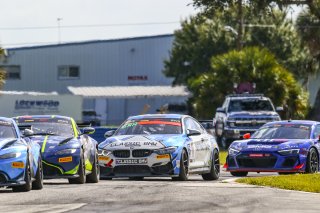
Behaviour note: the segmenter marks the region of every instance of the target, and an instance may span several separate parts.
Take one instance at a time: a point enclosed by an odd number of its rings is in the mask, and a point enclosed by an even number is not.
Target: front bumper
[[[71,154],[61,155],[57,155],[50,153],[42,153],[42,161],[44,178],[46,179],[59,178],[69,178],[78,177],[78,170],[80,162],[80,151],[76,151],[75,153]]]
[[[0,159],[0,186],[8,186],[21,185],[25,184],[24,178],[25,172],[26,161],[27,157],[27,153],[26,152],[22,152],[20,156],[17,158]]]
[[[144,157],[133,157],[121,158],[117,157],[112,154],[105,156],[100,155],[99,157],[100,173],[100,177],[110,178],[117,177],[168,177],[175,176],[175,169],[176,162],[173,158],[172,154],[166,154],[160,155],[153,153],[148,156]]]
[[[234,172],[240,171],[253,172],[304,172],[306,164],[306,156],[300,154],[296,154],[284,156],[276,152],[260,151],[262,152],[241,152],[236,155],[232,156],[227,155],[227,171]]]

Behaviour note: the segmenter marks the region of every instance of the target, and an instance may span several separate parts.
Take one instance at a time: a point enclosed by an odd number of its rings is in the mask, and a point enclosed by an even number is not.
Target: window
[[[1,66],[0,68],[4,70],[6,73],[6,79],[9,80],[20,80],[21,78],[21,70],[20,66],[16,65],[10,65],[6,66]]]
[[[320,132],[320,125],[318,125],[315,127],[314,134],[314,138],[317,139],[319,138]]]
[[[79,79],[80,77],[80,73],[79,66],[59,66],[58,69],[58,79]]]

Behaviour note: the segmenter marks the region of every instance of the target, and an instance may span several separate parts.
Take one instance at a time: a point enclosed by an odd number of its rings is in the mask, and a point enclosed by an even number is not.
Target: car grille
[[[282,162],[282,167],[288,168],[292,168],[294,166],[298,159],[298,157],[288,157],[288,159],[287,157],[283,163]]]
[[[158,166],[153,166],[152,168],[152,172],[158,174],[168,174],[172,173],[173,169],[173,167],[171,163],[167,163],[169,164]]]
[[[130,174],[139,175],[149,175],[151,174],[150,169],[148,166],[140,165],[123,165],[119,166],[115,166],[113,171],[115,175],[126,175]]]
[[[132,152],[132,156],[135,157],[147,157],[151,155],[152,154],[152,150],[142,149],[140,150],[133,150]]]
[[[258,158],[254,157],[250,157],[247,155],[241,155],[237,157],[237,160],[239,167],[252,168],[272,168],[274,167],[277,160],[277,157],[276,157],[272,155],[269,157],[260,157]]]
[[[129,158],[130,156],[130,150],[115,150],[114,152],[113,150],[113,155],[118,158]]]
[[[47,165],[43,163],[43,175],[46,176],[52,176],[61,175],[61,174],[60,170],[54,167],[50,166]]]

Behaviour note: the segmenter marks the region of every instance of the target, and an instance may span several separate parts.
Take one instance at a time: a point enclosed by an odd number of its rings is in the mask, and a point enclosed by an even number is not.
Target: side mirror
[[[105,131],[104,137],[106,138],[110,137],[114,134],[116,130],[110,130],[106,132]]]
[[[282,107],[276,107],[276,111],[279,112],[285,111],[284,110],[284,108]]]
[[[224,108],[220,107],[216,109],[216,112],[225,113],[226,112]]]
[[[92,127],[86,127],[84,128],[83,129],[83,134],[93,134],[95,131],[96,130]]]
[[[251,136],[250,133],[247,133],[243,135],[243,139],[250,139]]]
[[[33,135],[34,133],[32,130],[28,129],[24,129],[22,132],[23,136],[25,137],[29,137]]]
[[[187,132],[187,136],[190,136],[201,135],[201,132],[197,130],[193,129],[188,129]]]
[[[318,137],[318,141],[320,141],[320,134]]]

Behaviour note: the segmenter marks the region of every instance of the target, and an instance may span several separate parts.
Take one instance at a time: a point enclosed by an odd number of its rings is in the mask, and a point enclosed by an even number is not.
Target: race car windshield
[[[43,122],[39,122],[41,123],[28,123],[28,125],[31,125],[31,129],[34,133],[34,135],[54,135],[70,137],[70,136],[74,136],[73,130],[71,125],[70,124],[54,123],[48,122],[50,123]]]
[[[17,136],[13,126],[11,123],[6,123],[5,121],[5,123],[0,121],[0,138],[17,138]]]
[[[286,124],[284,125],[272,125],[262,128],[258,130],[253,134],[251,138],[258,139],[310,139],[311,127],[310,125],[292,124]]]
[[[154,134],[181,134],[182,132],[182,127],[181,122],[180,120],[172,119],[166,119],[160,118],[162,119],[154,119],[132,120],[128,120],[122,124],[116,132],[115,135],[130,135],[145,134],[149,135]]]
[[[228,111],[230,112],[249,111],[272,111],[274,110],[269,100],[251,99],[246,99],[242,100],[231,100],[229,106]]]

